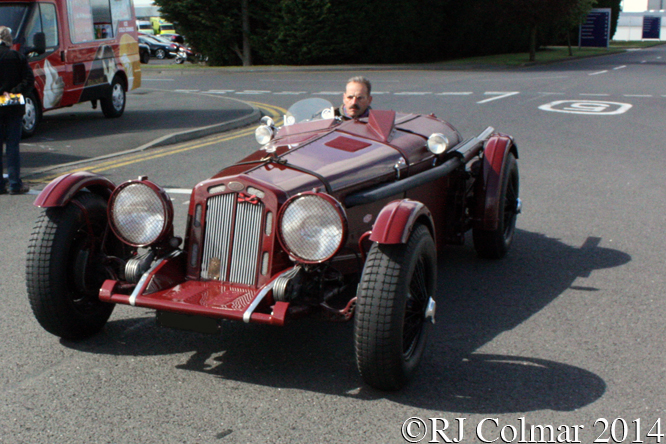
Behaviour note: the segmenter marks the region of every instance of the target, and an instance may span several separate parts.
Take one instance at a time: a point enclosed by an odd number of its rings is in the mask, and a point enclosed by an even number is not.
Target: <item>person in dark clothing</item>
[[[335,110],[335,114],[345,120],[355,119],[363,117],[368,117],[372,100],[371,91],[371,84],[369,80],[362,76],[356,76],[351,78],[347,82],[345,91],[343,94],[343,103],[339,108]]]
[[[34,88],[34,75],[25,56],[11,49],[12,43],[11,29],[0,25],[0,150],[4,143],[6,148],[9,190],[3,175],[2,157],[0,155],[0,194],[26,194],[30,189],[23,184],[20,178],[20,159],[19,144],[21,137],[23,116],[25,112],[25,102],[13,95],[20,94],[24,96]]]

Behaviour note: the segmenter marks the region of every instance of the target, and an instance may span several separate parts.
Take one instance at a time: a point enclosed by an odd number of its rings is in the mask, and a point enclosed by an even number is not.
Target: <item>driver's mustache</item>
[[[350,109],[360,109],[360,107],[358,105],[354,104],[350,106]]]

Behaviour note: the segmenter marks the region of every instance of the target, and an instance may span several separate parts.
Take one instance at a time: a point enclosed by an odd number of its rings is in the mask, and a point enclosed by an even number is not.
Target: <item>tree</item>
[[[570,36],[572,28],[577,28],[595,5],[598,0],[580,0],[578,4],[569,11],[569,14],[563,17],[561,23],[562,28],[566,35],[569,56],[573,56],[573,53]]]
[[[581,3],[588,0],[496,0],[494,3],[494,8],[497,15],[503,20],[512,20],[524,24],[529,30],[530,35],[529,52],[529,61],[535,61],[536,57],[537,41],[538,31],[539,27],[546,27],[554,25],[559,22],[564,18],[571,17],[576,9],[579,8]]]
[[[268,0],[253,0],[252,11],[247,0],[155,0],[156,4],[160,6],[160,11],[163,16],[175,24],[179,30],[196,50],[208,56],[211,64],[233,64],[239,60],[245,66],[252,65],[251,43],[252,37],[251,31],[253,23],[259,28],[265,23],[265,17],[252,15],[253,10],[264,12],[263,6],[268,4]]]
[[[620,12],[622,11],[621,4],[622,0],[598,0],[594,8],[611,8],[611,23],[610,38],[612,39],[616,31]]]

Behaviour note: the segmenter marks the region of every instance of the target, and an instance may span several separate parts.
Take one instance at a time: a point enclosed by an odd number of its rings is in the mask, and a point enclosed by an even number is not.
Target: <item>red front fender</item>
[[[430,231],[431,235],[435,238],[434,225],[433,219],[430,211],[423,203],[407,199],[392,201],[384,207],[378,215],[370,236],[371,241],[383,244],[398,244],[407,242],[414,226],[418,221],[422,221]]]
[[[48,184],[37,197],[34,203],[35,206],[46,208],[51,207],[60,207],[65,205],[80,191],[85,188],[107,199],[115,188],[115,184],[105,177],[89,172],[76,172],[66,174],[58,177]]]
[[[499,221],[498,219],[501,188],[501,180],[506,161],[508,154],[512,152],[518,158],[517,148],[512,140],[509,136],[499,135],[495,135],[488,140],[484,149],[483,164],[481,174],[475,185],[475,189],[476,205],[474,219],[474,227],[483,230],[493,230],[497,229]]]

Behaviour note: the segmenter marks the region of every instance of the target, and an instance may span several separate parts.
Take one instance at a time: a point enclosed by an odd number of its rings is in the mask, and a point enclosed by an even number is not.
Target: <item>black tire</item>
[[[110,91],[108,97],[100,99],[101,108],[105,117],[110,118],[115,118],[119,117],[123,114],[126,102],[126,90],[124,82],[117,76],[115,76],[112,82]]]
[[[475,249],[479,257],[490,259],[499,259],[505,256],[509,250],[514,238],[517,215],[520,211],[519,202],[519,174],[517,160],[513,154],[509,153],[506,160],[503,171],[503,175],[501,179],[501,187],[498,218],[499,222],[497,229],[491,230],[473,229],[473,240]]]
[[[165,59],[167,56],[167,54],[165,50],[160,48],[155,51],[155,57],[160,60]]]
[[[150,55],[149,51],[146,51],[141,53],[140,58],[141,63],[146,64],[148,64],[150,60]]]
[[[22,128],[22,138],[28,138],[34,135],[38,125],[41,120],[42,114],[41,104],[37,99],[34,92],[25,95],[25,113],[23,117]]]
[[[115,237],[109,235],[110,240],[102,249],[102,242],[107,226],[106,201],[100,196],[90,193],[82,193],[74,198],[85,209],[92,228],[88,226],[84,211],[73,202],[64,207],[48,208],[39,215],[30,237],[27,255],[26,272],[27,292],[32,310],[39,323],[49,332],[64,339],[79,340],[93,335],[102,329],[113,311],[115,305],[101,302],[98,297],[98,292],[104,280],[111,277],[105,268],[103,262],[106,252],[119,253],[123,248]]]
[[[435,244],[427,228],[417,224],[406,244],[389,245],[373,244],[366,261],[358,290],[354,329],[357,366],[364,381],[372,387],[382,390],[397,390],[404,386],[415,372],[424,352],[431,324],[426,315],[430,299],[434,298],[437,267]]]

